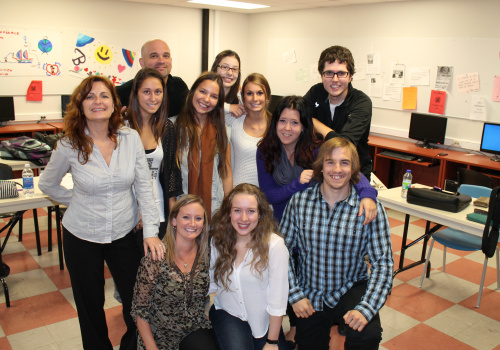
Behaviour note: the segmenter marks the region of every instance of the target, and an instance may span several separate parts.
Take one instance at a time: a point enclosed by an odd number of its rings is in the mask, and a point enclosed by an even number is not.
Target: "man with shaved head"
[[[172,67],[172,58],[169,46],[162,39],[155,39],[147,42],[141,47],[141,57],[139,61],[142,68],[148,67],[156,70],[166,79],[166,90],[168,97],[168,111],[169,117],[178,115],[185,104],[186,97],[188,92],[188,88],[185,82],[179,77],[173,76],[170,74]],[[128,106],[129,102],[129,98],[132,88],[133,79],[126,82],[120,86],[116,87],[116,91],[123,106]]]

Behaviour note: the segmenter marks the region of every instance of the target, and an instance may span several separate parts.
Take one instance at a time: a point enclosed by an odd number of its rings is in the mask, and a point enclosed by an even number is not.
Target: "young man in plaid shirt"
[[[337,137],[324,143],[313,166],[314,174],[318,184],[294,195],[287,206],[279,228],[291,253],[296,249],[298,253],[297,264],[290,258],[289,281],[290,286],[289,301],[298,317],[296,340],[300,350],[311,349],[328,350],[330,328],[336,323],[346,328],[345,349],[378,349],[382,331],[378,312],[385,302],[392,285],[393,258],[388,220],[383,206],[377,201],[377,217],[369,224],[363,226],[364,216],[358,216],[360,200],[353,186],[359,179],[360,162],[356,149],[352,143],[343,138]],[[369,275],[367,265],[363,259],[368,254],[371,267]]]

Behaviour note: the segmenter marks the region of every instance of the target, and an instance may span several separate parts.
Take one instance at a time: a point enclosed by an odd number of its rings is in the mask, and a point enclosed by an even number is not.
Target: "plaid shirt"
[[[359,205],[359,198],[353,186],[348,197],[344,200],[336,203],[331,211],[320,190],[321,184],[317,185],[295,194],[287,206],[280,225],[280,231],[290,252],[296,247],[299,253],[297,267],[290,253],[289,286],[290,284],[289,301],[293,304],[307,297],[316,311],[323,311],[323,303],[332,308],[337,304],[340,298],[358,281],[368,280],[367,292],[355,309],[361,312],[369,322],[384,304],[392,286],[393,257],[388,219],[383,207],[377,200],[377,217],[369,224],[363,227],[364,215],[358,217]],[[369,255],[372,273],[368,274],[368,268],[362,257]]]

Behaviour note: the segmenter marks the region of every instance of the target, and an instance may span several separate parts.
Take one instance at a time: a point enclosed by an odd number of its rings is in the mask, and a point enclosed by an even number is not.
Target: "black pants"
[[[124,320],[128,329],[121,339],[120,350],[131,350],[137,348],[136,326],[130,314],[133,292],[138,268],[140,261],[140,251],[137,246],[135,234],[131,232],[124,237],[108,244],[94,243],[80,239],[70,233],[67,229],[63,228],[64,243],[64,252],[66,263],[70,277],[76,306],[78,314],[84,349],[95,350],[112,350],[112,346],[108,336],[108,330],[103,306],[105,301],[104,288],[104,262],[106,262],[122,299]]]
[[[379,314],[377,313],[361,332],[354,330],[345,324],[343,317],[348,311],[353,310],[356,305],[358,305],[366,291],[366,283],[360,283],[354,285],[345,295],[341,297],[338,304],[333,309],[323,304],[323,311],[317,311],[307,318],[297,318],[297,331],[295,339],[299,346],[299,350],[307,350],[311,349],[320,350],[329,350],[330,330],[333,325],[337,324],[341,327],[345,327],[346,335],[345,349],[356,350],[365,350],[378,349],[382,336],[382,331]]]
[[[185,337],[181,342],[179,346],[179,350],[217,350],[215,342],[213,338],[212,331],[209,329],[200,328],[200,329],[194,331]]]

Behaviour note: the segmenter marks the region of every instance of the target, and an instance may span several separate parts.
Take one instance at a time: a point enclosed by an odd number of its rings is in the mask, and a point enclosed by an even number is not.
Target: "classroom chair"
[[[432,239],[419,284],[419,288],[422,288],[423,281],[427,270],[434,243],[436,241],[444,246],[443,257],[443,272],[445,272],[446,260],[446,251],[447,247],[463,251],[477,251],[482,249],[483,236],[478,236],[451,228],[447,228],[436,232],[432,235]],[[492,189],[487,187],[464,184],[460,186],[459,191],[462,194],[468,195],[474,198],[485,197],[490,197]],[[476,307],[479,308],[481,300],[488,259],[487,255],[485,257],[483,271],[480,284],[478,298]],[[496,250],[497,278],[497,284],[500,289],[500,276],[499,255],[498,246]]]

